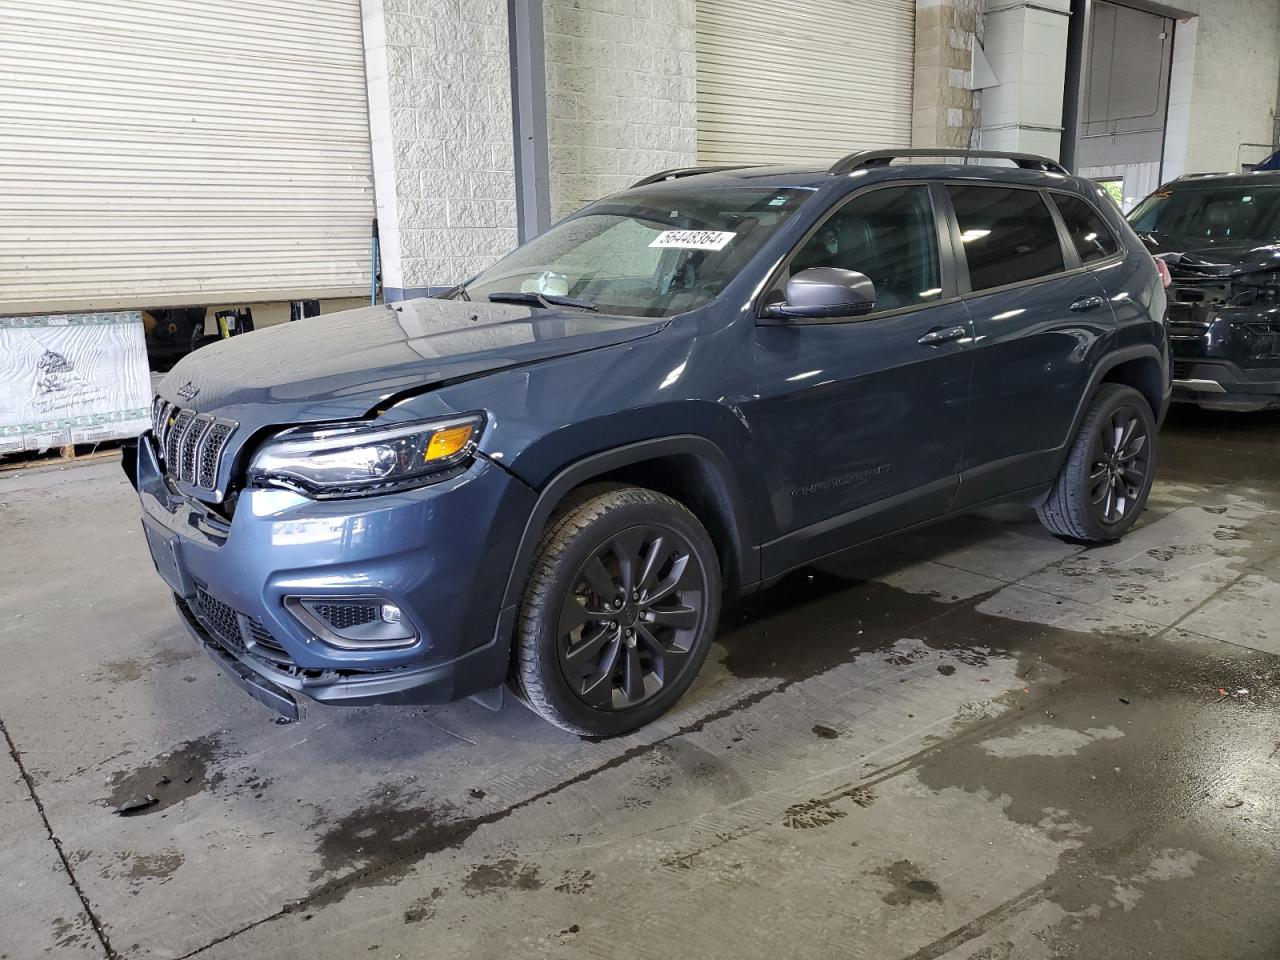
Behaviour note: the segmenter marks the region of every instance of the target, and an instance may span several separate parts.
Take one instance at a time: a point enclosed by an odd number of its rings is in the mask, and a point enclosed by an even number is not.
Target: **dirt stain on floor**
[[[495,861],[473,865],[463,884],[463,891],[468,897],[473,897],[504,893],[509,890],[526,891],[536,890],[543,886],[543,881],[538,877],[539,869],[537,865],[512,858],[504,858]]]
[[[150,815],[164,810],[203,791],[217,786],[225,778],[218,765],[230,755],[223,749],[220,735],[212,734],[184,742],[169,752],[138,768],[116,771],[107,782],[111,793],[101,802],[114,809],[132,800],[141,800],[150,794],[156,802],[141,808],[130,815]]]
[[[319,864],[309,878],[318,885],[307,895],[307,901],[329,902],[342,899],[351,888],[395,884],[407,874],[418,860],[427,855],[462,844],[480,824],[479,820],[457,819],[454,805],[440,802],[420,802],[408,793],[408,788],[402,785],[385,785],[376,789],[374,799],[333,821],[322,810],[311,826],[322,831],[317,835],[316,846]]]
[[[151,656],[110,661],[105,662],[100,670],[91,677],[95,680],[117,685],[138,680],[151,671],[173,666],[198,656],[198,651],[165,649]]]
[[[881,900],[891,906],[903,906],[923,902],[941,902],[942,896],[938,884],[927,878],[919,867],[910,860],[902,859],[875,870],[871,873],[890,882],[892,888],[881,895]]]
[[[438,887],[433,889],[429,895],[418,899],[406,910],[403,916],[403,923],[408,924],[420,923],[428,921],[434,917],[437,909],[436,904],[444,895],[443,889]]]

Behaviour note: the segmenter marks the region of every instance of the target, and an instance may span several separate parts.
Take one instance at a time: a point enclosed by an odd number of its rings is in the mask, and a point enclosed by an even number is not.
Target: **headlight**
[[[284,486],[317,498],[350,496],[403,489],[452,477],[471,458],[485,421],[481,415],[469,415],[453,419],[378,427],[362,425],[288,429],[272,438],[254,455],[247,474],[250,485]]]

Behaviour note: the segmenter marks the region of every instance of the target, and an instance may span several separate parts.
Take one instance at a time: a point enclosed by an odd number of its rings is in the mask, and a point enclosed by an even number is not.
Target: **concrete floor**
[[[699,683],[669,717],[633,737],[592,744],[552,728],[516,705],[494,714],[470,702],[432,709],[316,709],[300,724],[278,725],[189,645],[146,554],[133,496],[114,462],[0,474],[0,719],[9,749],[0,752],[0,957],[292,958],[547,957],[851,957],[893,960],[1079,957],[1276,959],[1280,943],[1280,417],[1177,412],[1164,432],[1159,484],[1141,526],[1119,545],[1087,550],[1051,539],[1021,510],[953,521],[803,574],[731,611]],[[122,819],[111,808],[137,791],[160,798],[146,813]]]

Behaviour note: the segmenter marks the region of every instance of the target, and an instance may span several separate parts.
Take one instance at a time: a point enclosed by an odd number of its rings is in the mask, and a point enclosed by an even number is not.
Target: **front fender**
[[[537,500],[522,532],[503,601],[504,606],[519,603],[536,548],[543,530],[556,508],[570,491],[593,479],[635,464],[671,456],[690,456],[706,468],[713,480],[719,506],[727,516],[736,565],[743,585],[755,584],[760,578],[758,550],[751,521],[751,513],[729,459],[719,446],[704,436],[682,434],[635,441],[585,456],[564,465],[541,486]]]

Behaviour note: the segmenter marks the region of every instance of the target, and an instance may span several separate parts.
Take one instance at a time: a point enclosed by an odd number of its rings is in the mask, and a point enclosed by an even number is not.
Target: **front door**
[[[856,270],[873,279],[877,305],[871,314],[837,321],[757,326],[754,346],[759,395],[743,407],[751,430],[754,457],[770,490],[772,529],[766,532],[761,554],[766,578],[874,536],[945,512],[958,484],[971,366],[971,330],[964,305],[955,299],[950,270],[943,272],[940,251],[949,240],[940,234],[928,185],[895,185],[861,191],[838,208],[798,247],[768,297],[780,298],[788,276],[807,268],[825,266]]]

